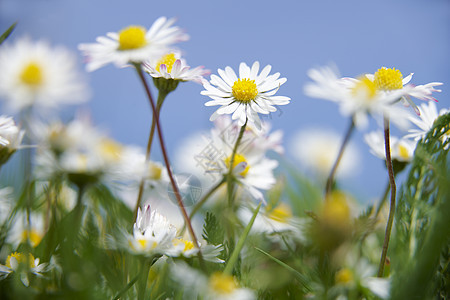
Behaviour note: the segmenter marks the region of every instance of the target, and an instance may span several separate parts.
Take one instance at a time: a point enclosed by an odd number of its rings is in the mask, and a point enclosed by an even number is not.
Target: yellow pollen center
[[[243,162],[247,162],[245,158],[243,155],[236,153],[234,158],[233,165],[233,169],[239,164]],[[243,177],[245,177],[249,171],[250,165],[249,166],[248,162],[246,168],[239,174]],[[225,164],[227,168],[230,168],[231,155],[225,159]]]
[[[25,230],[22,233],[22,241],[27,241],[28,239],[32,247],[36,247],[41,241],[43,237],[43,235],[36,230],[34,229],[29,230],[31,231]]]
[[[374,75],[374,82],[377,88],[381,90],[392,90],[401,89],[403,86],[403,80],[402,73],[394,68],[390,69],[390,68],[381,67],[383,68],[377,70]]]
[[[371,100],[375,97],[377,89],[376,84],[372,81],[366,77],[363,77],[359,79],[359,80],[352,89],[352,92],[351,90],[353,96],[356,97],[364,99]]]
[[[215,272],[217,273],[212,274],[209,281],[211,288],[216,292],[222,294],[229,294],[233,292],[237,287],[237,285],[233,276],[227,275],[219,272]]]
[[[123,147],[118,143],[110,139],[104,139],[100,142],[99,147],[100,153],[109,161],[117,161],[120,159],[120,155]]]
[[[345,269],[342,269],[336,273],[335,278],[336,282],[342,284],[347,284],[353,281],[353,275],[352,271],[347,268],[343,268]]]
[[[158,165],[152,162],[150,162],[149,165],[149,175],[150,179],[156,180],[160,180],[162,176],[162,168]]]
[[[156,69],[159,73],[160,72],[160,68],[163,64],[166,66],[168,74],[169,73],[171,73],[172,69],[173,66],[176,60],[175,54],[173,53],[171,53],[164,56],[157,62]]]
[[[145,36],[146,34],[146,30],[144,27],[138,26],[129,26],[119,32],[119,50],[130,50],[137,49],[141,48],[147,44],[147,41]]]
[[[25,254],[18,252],[14,252],[7,257],[5,264],[8,268],[12,269],[11,264],[11,258],[15,258],[17,260],[18,264],[23,264],[27,262],[27,258]],[[35,259],[33,255],[30,253],[29,252],[28,263],[30,268],[32,268],[36,267],[35,263]]]
[[[322,214],[325,221],[335,224],[344,224],[350,220],[350,208],[348,204],[346,199],[347,197],[345,193],[339,191],[335,191],[328,195],[323,207]]]
[[[20,78],[22,82],[31,87],[36,87],[42,84],[44,78],[43,77],[42,70],[40,65],[34,62],[30,62],[25,66],[20,74]]]
[[[291,209],[287,204],[282,203],[278,205],[278,206],[271,210],[270,210],[269,206],[268,215],[269,218],[279,222],[286,223],[287,223],[289,219],[293,216]]]
[[[405,159],[408,159],[410,157],[408,149],[404,146],[403,145],[399,145],[398,148],[399,152],[399,156]]]
[[[251,80],[247,78],[243,79],[239,79],[235,81],[232,87],[232,93],[235,99],[241,102],[248,102],[255,99],[258,94],[258,92],[257,87],[254,80]]]
[[[185,240],[183,239],[178,239],[180,238],[173,240],[173,243],[175,246],[182,243],[184,244],[184,247],[183,252],[185,252],[194,248],[194,245],[192,241]]]

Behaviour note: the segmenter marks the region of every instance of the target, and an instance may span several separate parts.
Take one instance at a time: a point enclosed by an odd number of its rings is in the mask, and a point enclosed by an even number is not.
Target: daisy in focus
[[[24,135],[24,131],[19,129],[12,118],[13,117],[9,117],[2,115],[0,117],[0,166],[8,161],[12,154],[19,148],[22,141]]]
[[[191,69],[189,65],[187,65],[186,60],[182,58],[178,52],[172,52],[167,54],[166,54],[159,58],[143,63],[143,69],[154,78],[163,78],[169,80],[171,79],[177,81],[193,81],[198,83],[202,83],[204,76],[210,73],[207,69],[206,71],[203,66],[201,66]]]
[[[118,32],[110,32],[106,34],[106,37],[102,36],[96,39],[97,43],[91,44],[80,44],[78,47],[86,57],[87,61],[86,69],[90,72],[98,69],[112,62],[117,67],[121,68],[131,63],[140,63],[160,56],[171,51],[172,45],[178,42],[188,40],[189,36],[176,26],[171,26],[177,21],[173,18],[168,20],[166,17],[159,17],[148,30],[141,26],[132,25],[125,28]]]
[[[5,42],[0,49],[0,89],[0,97],[7,101],[7,105],[14,111],[20,111],[31,106],[42,109],[54,108],[61,104],[75,104],[88,100],[87,87],[76,67],[77,63],[75,55],[62,47],[58,47],[52,48],[46,41],[31,41],[29,38],[25,37],[17,40],[14,44]]]
[[[35,258],[30,252],[27,257],[25,253],[18,252],[14,252],[9,255],[6,260],[5,265],[0,265],[0,280],[4,279],[9,276],[9,275],[20,271],[21,281],[25,286],[29,286],[29,279],[27,269],[29,269],[29,272],[34,275],[39,277],[43,277],[43,273],[47,271],[48,264],[46,263],[39,264],[40,260],[39,258]]]
[[[251,68],[242,62],[239,67],[239,78],[232,68],[228,66],[224,70],[218,69],[219,76],[215,75],[211,75],[211,80],[203,84],[205,90],[200,93],[213,99],[205,103],[206,106],[213,106],[220,105],[221,107],[214,112],[210,119],[213,122],[219,115],[228,114],[232,114],[232,120],[238,120],[238,125],[243,126],[247,121],[251,124],[255,125],[257,129],[261,129],[261,121],[257,113],[268,114],[277,110],[275,106],[280,105],[285,105],[290,102],[290,98],[285,96],[274,96],[280,86],[286,82],[287,78],[280,78],[280,73],[269,75],[272,66],[268,65],[258,74],[260,66],[258,62],[254,62]]]

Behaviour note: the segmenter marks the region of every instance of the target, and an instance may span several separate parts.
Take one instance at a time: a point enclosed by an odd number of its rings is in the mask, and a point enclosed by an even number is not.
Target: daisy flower
[[[175,43],[188,40],[189,36],[176,26],[171,26],[175,23],[175,19],[168,19],[165,17],[159,17],[148,30],[141,26],[132,25],[125,28],[118,32],[110,32],[106,34],[106,37],[102,36],[96,39],[97,43],[91,44],[80,44],[78,47],[87,58],[87,63],[86,68],[88,72],[93,71],[111,63],[120,68],[125,66],[130,63],[141,63],[148,60],[162,55],[170,51],[170,47]]]
[[[335,68],[327,67],[323,67],[318,69],[312,69],[308,71],[308,76],[314,81],[305,85],[304,91],[307,96],[333,101],[339,103],[341,115],[352,117],[357,128],[365,128],[368,124],[368,115],[372,115],[376,117],[385,116],[392,116],[392,121],[402,128],[406,128],[407,124],[407,112],[400,106],[393,104],[405,94],[405,90],[410,90],[410,86],[404,90],[400,89],[391,91],[384,91],[379,88],[374,80],[367,78],[371,76],[363,76],[358,79],[345,77],[341,78],[338,72]]]
[[[30,214],[30,220],[28,225],[28,218],[25,212],[16,215],[14,222],[10,231],[7,238],[7,242],[13,245],[14,249],[22,243],[28,243],[34,248],[38,246],[46,233],[44,226],[44,219],[42,214],[34,213]]]
[[[9,107],[15,111],[19,111],[31,106],[37,107],[42,109],[53,108],[61,104],[76,104],[87,100],[87,87],[76,67],[76,58],[74,54],[61,47],[52,48],[47,42],[41,41],[32,42],[29,38],[25,37],[16,41],[16,44],[5,43],[0,49],[0,89],[0,97],[6,100]]]
[[[22,283],[26,286],[29,286],[28,272],[24,272],[28,269],[22,269],[24,264],[28,263],[29,272],[39,277],[43,277],[42,273],[47,271],[48,264],[46,263],[39,264],[40,260],[39,258],[35,258],[30,252],[27,257],[25,253],[18,252],[14,252],[9,255],[6,260],[5,265],[0,265],[0,280],[5,279],[9,275],[15,272],[21,271],[20,275]]]
[[[163,78],[169,80],[171,79],[177,81],[193,81],[198,83],[202,83],[204,76],[210,73],[207,69],[206,71],[203,66],[200,66],[192,69],[186,63],[185,59],[181,58],[179,52],[171,52],[157,59],[152,60],[143,63],[143,69],[148,73],[154,78]]]
[[[390,136],[390,145],[391,159],[396,160],[400,162],[408,162],[412,160],[414,152],[416,146],[416,142],[405,138],[398,138],[394,136]],[[385,149],[385,145],[384,134],[381,130],[376,132],[372,132],[364,135],[364,139],[370,148],[370,152],[377,157],[386,160]]]
[[[133,253],[149,256],[156,254],[164,254],[169,249],[173,247],[173,241],[176,236],[176,228],[168,222],[166,218],[154,210],[151,210],[150,205],[145,206],[143,212],[139,207],[136,221],[133,227],[133,235],[126,234],[127,246],[125,248]]]
[[[199,247],[195,247],[194,243],[192,241],[184,239],[180,237],[176,237],[172,242],[172,247],[165,251],[165,255],[173,257],[183,257],[188,258],[197,256],[200,249],[204,260],[219,263],[224,263],[224,261],[218,257],[223,249],[223,245],[208,245],[210,244],[199,245]]]
[[[449,109],[441,109],[438,113],[436,106],[434,102],[429,102],[428,104],[424,104],[420,105],[419,109],[420,113],[419,117],[410,115],[408,119],[418,127],[417,129],[408,129],[409,134],[405,136],[408,137],[413,138],[417,141],[424,137],[431,128],[438,117],[447,113],[450,111]],[[449,134],[444,134],[444,138],[447,139],[449,138]]]
[[[290,142],[291,146],[290,147],[292,155],[305,167],[319,176],[325,178],[328,176],[338,154],[342,141],[342,137],[336,133],[332,131],[321,129],[311,129],[299,131],[295,134]],[[340,162],[337,172],[337,176],[345,177],[350,175],[357,171],[360,157],[359,152],[355,145],[351,143],[347,145],[347,147]]]
[[[285,96],[274,96],[280,86],[286,82],[287,78],[280,78],[280,73],[269,75],[272,66],[268,65],[258,74],[260,65],[256,60],[250,68],[247,64],[241,63],[239,67],[239,78],[232,68],[228,66],[224,70],[218,69],[219,76],[215,75],[211,75],[210,83],[205,81],[203,85],[205,90],[200,93],[207,96],[214,100],[205,103],[206,106],[213,106],[220,105],[221,107],[214,112],[210,119],[213,122],[219,115],[228,114],[232,114],[232,120],[238,120],[238,125],[243,126],[248,119],[249,124],[254,124],[258,129],[261,128],[261,121],[257,113],[268,114],[276,111],[275,105],[285,105],[290,102],[290,98]]]
[[[22,141],[24,135],[24,131],[19,129],[15,124],[14,120],[10,117],[2,115],[0,117],[0,165],[6,163],[14,152],[19,148]]]
[[[247,300],[256,299],[256,295],[251,289],[240,287],[237,280],[234,276],[226,274],[222,272],[215,272],[208,277],[184,263],[179,262],[172,265],[171,268],[172,276],[176,282],[180,284],[184,289],[184,297],[187,299],[196,299],[200,295],[203,299],[212,300]]]

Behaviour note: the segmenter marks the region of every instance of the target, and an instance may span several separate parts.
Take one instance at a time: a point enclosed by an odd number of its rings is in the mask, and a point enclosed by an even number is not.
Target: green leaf
[[[203,226],[203,237],[209,244],[216,245],[223,244],[224,238],[224,231],[222,227],[218,222],[217,219],[213,213],[209,212],[207,212],[205,218],[205,222]]]
[[[0,37],[0,45],[8,38],[16,26],[17,24],[17,22],[13,23]]]

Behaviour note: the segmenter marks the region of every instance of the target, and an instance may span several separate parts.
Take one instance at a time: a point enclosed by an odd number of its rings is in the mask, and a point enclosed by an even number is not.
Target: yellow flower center
[[[390,68],[381,67],[383,68],[377,70],[374,75],[374,82],[377,88],[381,90],[392,90],[401,89],[403,86],[402,79],[403,81],[402,73],[394,68],[390,69]]]
[[[405,159],[408,159],[410,157],[408,149],[403,145],[399,145],[398,148],[399,152],[399,156]]]
[[[194,245],[192,241],[184,240],[186,239],[176,238],[178,239],[174,239],[173,242],[174,246],[176,246],[182,243],[184,244],[184,247],[183,252],[185,252],[194,248]]]
[[[22,233],[22,241],[29,241],[32,247],[36,247],[41,241],[43,237],[43,236],[41,233],[34,229],[30,229],[32,230],[24,230]]]
[[[111,161],[118,161],[122,152],[123,146],[118,143],[110,139],[105,138],[100,142],[99,146],[99,150],[102,155],[106,160]]]
[[[18,263],[18,264],[22,264],[27,263],[27,258],[25,254],[23,253],[18,252],[14,252],[7,257],[5,265],[9,268],[12,269],[11,264],[11,258],[15,258]],[[35,259],[33,255],[30,253],[29,252],[28,263],[30,268],[32,268],[36,267],[35,263]]]
[[[286,223],[287,223],[289,219],[293,216],[291,208],[287,205],[283,203],[280,203],[280,204],[273,209],[272,209],[268,206],[266,210],[267,210],[269,218],[279,222]]]
[[[248,102],[255,99],[258,94],[257,86],[256,85],[254,80],[251,80],[247,78],[243,79],[239,79],[235,81],[232,87],[232,93],[235,99],[241,102]]]
[[[173,66],[176,60],[175,54],[173,53],[169,53],[171,54],[167,54],[160,59],[157,63],[156,68],[157,71],[160,72],[160,68],[162,64],[166,65],[167,71],[169,73],[171,73],[172,69]]]
[[[234,157],[233,165],[232,167],[233,169],[239,164],[243,162],[247,162],[246,159],[243,155],[236,153]],[[243,177],[245,177],[249,171],[250,165],[249,166],[248,162],[246,168],[239,174]],[[231,155],[225,159],[225,164],[227,168],[230,168]]]
[[[345,193],[339,191],[335,191],[328,195],[326,200],[322,211],[322,215],[325,221],[331,223],[344,225],[350,221],[350,208],[347,201],[347,197]]]
[[[160,180],[162,176],[162,169],[158,164],[151,162],[150,161],[148,169],[149,171],[149,175],[150,179],[156,180]]]
[[[353,274],[351,270],[347,268],[344,268],[342,269],[336,273],[335,277],[336,283],[341,284],[347,284],[352,282],[353,280]]]
[[[41,67],[38,63],[32,62],[30,62],[25,66],[20,74],[20,78],[23,83],[31,87],[37,87],[42,84],[44,79],[43,76]]]
[[[371,100],[375,97],[377,89],[376,84],[372,81],[366,77],[363,77],[359,79],[359,80],[352,89],[352,92],[351,90],[353,96],[356,97],[364,99]]]
[[[217,272],[212,274],[209,280],[210,287],[216,292],[222,294],[228,294],[232,293],[236,288],[237,290],[237,285],[235,280],[233,276],[224,274],[219,272]]]
[[[138,26],[129,26],[119,32],[119,50],[130,50],[137,49],[141,48],[147,44],[147,41],[145,36],[146,34],[146,30],[144,27]]]

